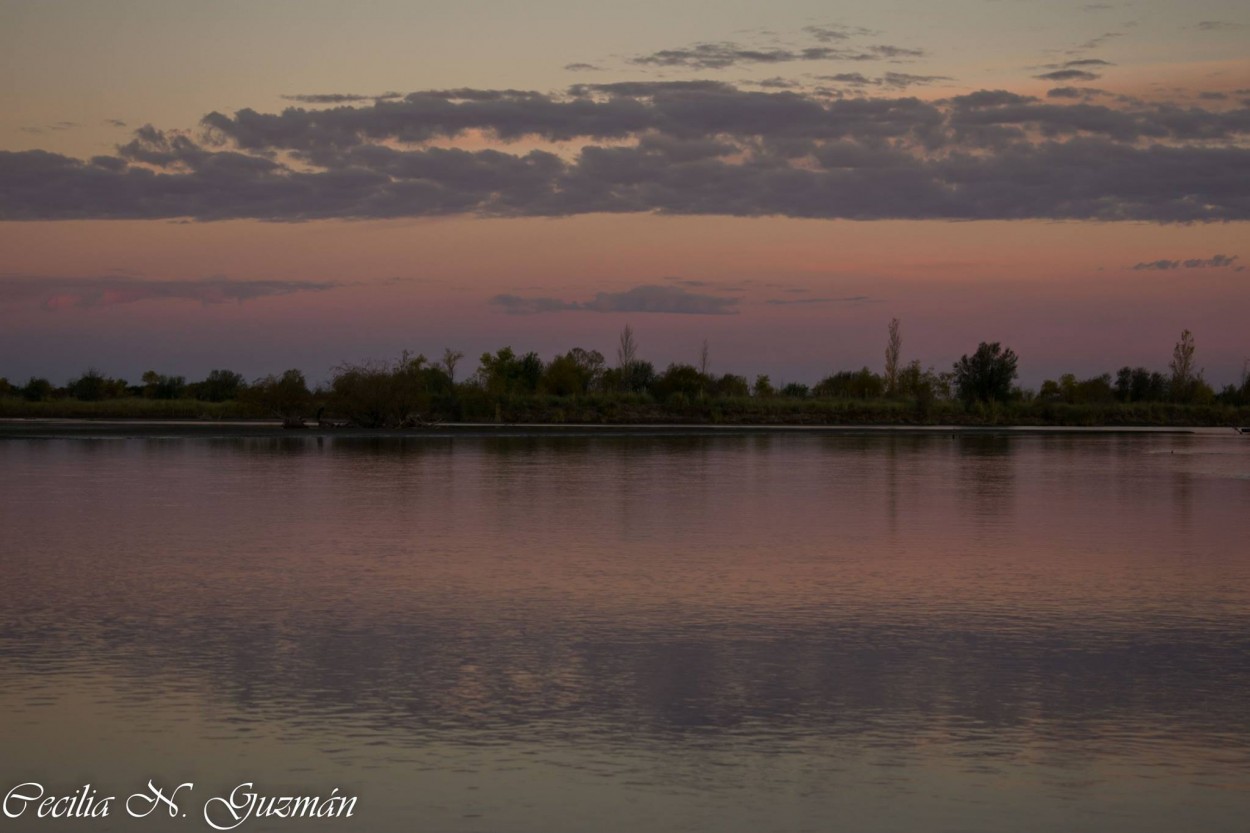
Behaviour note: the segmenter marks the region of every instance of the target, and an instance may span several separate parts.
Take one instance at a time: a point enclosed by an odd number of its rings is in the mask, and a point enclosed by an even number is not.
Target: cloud
[[[850,27],[837,24],[824,24],[822,25],[809,25],[802,28],[803,32],[819,42],[826,43],[846,40],[856,36],[871,36],[879,33],[862,27]]]
[[[138,128],[114,153],[82,159],[42,150],[0,151],[0,220],[127,219],[303,221],[463,215],[505,217],[624,213],[871,219],[1082,219],[1178,222],[1250,220],[1250,105],[1220,109],[1127,101],[1066,103],[1059,94],[1044,101],[1003,90],[983,90],[938,101],[887,95],[833,99],[795,90],[750,90],[705,80],[576,85],[561,93],[476,89],[428,90],[358,106],[207,114],[198,132]],[[490,144],[469,149],[444,146],[470,130]],[[876,83],[866,75],[844,74],[843,83]],[[898,85],[932,77],[899,74]]]
[[[802,46],[751,45],[732,41],[699,42],[688,46],[656,51],[632,57],[628,62],[634,65],[719,71],[737,65],[774,64],[809,61],[900,61],[920,58],[926,54],[923,49],[904,47],[890,44],[850,45],[845,43],[859,37],[880,34],[869,29],[838,24],[816,24],[803,27],[801,33],[815,41],[816,45]],[[772,34],[765,31],[755,31],[753,35]]]
[[[782,306],[799,305],[819,305],[835,303],[846,303],[855,304],[871,302],[875,299],[862,295],[841,297],[820,297],[796,299],[770,299],[763,302],[768,305]]]
[[[495,295],[489,302],[507,314],[524,315],[565,311],[585,311],[605,313],[652,313],[706,315],[736,315],[739,298],[693,293],[675,286],[641,285],[622,292],[599,292],[590,301],[572,302],[551,298],[536,297],[528,298],[510,294]]]
[[[552,298],[534,297],[528,298],[510,294],[499,294],[491,298],[489,303],[501,308],[504,313],[515,315],[525,315],[581,309],[581,305]]]
[[[402,98],[402,93],[388,92],[377,95],[347,94],[334,93],[324,94],[283,94],[281,99],[311,104],[338,104],[371,101],[382,101]]]
[[[1167,271],[1179,269],[1210,268],[1223,268],[1232,267],[1239,258],[1237,255],[1229,256],[1217,254],[1209,258],[1197,258],[1170,260],[1163,259],[1149,262],[1140,262],[1128,268],[1139,271],[1148,270]]]
[[[1087,100],[1107,94],[1105,90],[1094,88],[1081,88],[1066,86],[1048,90],[1046,94],[1048,98],[1076,99]]]
[[[567,71],[574,71],[578,72],[585,71],[601,71],[602,67],[593,64],[581,62],[576,62],[574,63],[566,64],[563,68]]]
[[[1103,59],[1093,58],[1083,58],[1070,60],[1059,63],[1044,64],[1039,68],[1054,70],[1072,69],[1086,67],[1103,67],[1116,66],[1112,63]]]
[[[1060,81],[1089,81],[1096,80],[1102,76],[1088,71],[1073,69],[1063,69],[1033,76],[1041,80]]]
[[[1246,24],[1234,22],[1217,20],[1210,20],[1206,21],[1201,21],[1197,24],[1197,28],[1202,31],[1235,31],[1247,28]]]
[[[61,121],[41,126],[35,125],[24,126],[19,128],[23,132],[38,134],[42,134],[50,131],[54,132],[71,130],[79,126],[78,122],[66,121]]]
[[[774,77],[752,82],[746,82],[765,89],[794,89],[800,85],[796,82],[779,77]]]
[[[899,90],[912,86],[924,86],[940,81],[953,80],[949,77],[937,75],[922,75],[892,72],[888,72],[881,76],[869,77],[861,73],[840,73],[829,75],[815,76],[816,80],[823,80],[858,87],[873,86]]]
[[[1122,37],[1124,33],[1116,32],[1106,32],[1082,43],[1071,49],[1067,50],[1067,54],[1079,54],[1099,47],[1111,40],[1117,38]]]
[[[821,46],[794,49],[784,48],[752,48],[732,42],[700,43],[687,47],[663,50],[631,58],[631,64],[667,67],[679,67],[698,70],[717,70],[744,64],[775,64],[802,61],[864,61],[910,59],[924,56],[924,50],[883,44],[851,49]]]
[[[75,277],[0,276],[0,304],[36,304],[49,311],[76,308],[95,308],[142,301],[177,300],[214,304],[243,301],[308,292],[318,292],[336,288],[342,284],[330,282],[275,280],[232,280],[219,276],[187,280],[148,280],[125,276]]]

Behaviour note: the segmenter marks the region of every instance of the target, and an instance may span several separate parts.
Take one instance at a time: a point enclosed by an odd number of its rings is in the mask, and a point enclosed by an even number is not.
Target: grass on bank
[[[1178,404],[1165,402],[1073,404],[1038,401],[965,405],[957,401],[941,400],[920,404],[914,401],[883,399],[744,397],[689,399],[678,396],[660,404],[645,394],[596,394],[577,396],[532,395],[497,398],[482,394],[447,399],[419,416],[424,423],[484,422],[571,424],[796,425],[909,425],[1113,427],[1203,426],[1226,427],[1250,425],[1250,407],[1221,404]],[[133,397],[96,401],[65,399],[30,401],[14,397],[0,397],[0,418],[204,420],[271,419],[273,415],[254,404],[236,401],[215,403],[190,399],[154,399]],[[323,404],[325,418],[341,420],[331,400],[315,402],[306,415],[311,419]]]
[[[192,399],[153,399],[133,397],[93,401],[81,401],[73,399],[58,399],[39,401],[29,401],[14,397],[0,398],[0,418],[110,419],[161,420],[224,420],[269,418],[268,414],[254,406],[236,401],[209,402]]]

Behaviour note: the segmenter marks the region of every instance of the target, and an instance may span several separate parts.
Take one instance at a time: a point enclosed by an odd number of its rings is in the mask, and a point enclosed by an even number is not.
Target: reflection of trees
[[[1005,529],[1014,509],[1015,468],[1017,461],[1013,452],[1013,441],[1018,442],[1018,438],[997,434],[964,434],[956,438],[958,456],[957,461],[958,478],[956,484],[960,500],[981,534],[995,530]]]

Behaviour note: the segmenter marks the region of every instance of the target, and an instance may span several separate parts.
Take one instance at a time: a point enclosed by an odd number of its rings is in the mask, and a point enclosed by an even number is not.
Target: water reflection
[[[1249,805],[1250,568],[1246,556],[1246,446],[1166,437],[927,436],[259,438],[0,443],[6,548],[0,558],[0,700],[5,780],[66,777],[57,763],[73,759],[84,778],[146,779],[157,768],[227,784],[245,759],[259,761],[248,774],[373,787],[371,830],[408,829],[418,807],[433,829],[826,830],[830,818],[857,818],[856,829],[1110,829],[1236,829]]]

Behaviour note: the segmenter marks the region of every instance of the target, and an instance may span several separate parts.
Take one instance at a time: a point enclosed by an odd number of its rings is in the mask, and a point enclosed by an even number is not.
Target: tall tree
[[[455,378],[455,369],[457,364],[464,356],[463,352],[454,350],[450,348],[445,348],[442,361],[443,368],[454,385]]]
[[[1197,376],[1194,369],[1195,342],[1191,332],[1185,328],[1182,333],[1180,339],[1174,347],[1173,357],[1169,365],[1171,372],[1171,390],[1173,398],[1180,401],[1187,401],[1192,398]]]
[[[633,334],[632,328],[627,324],[620,334],[617,354],[618,360],[618,367],[626,369],[636,361],[637,346]]]
[[[901,346],[900,320],[894,317],[888,327],[889,337],[885,355],[885,388],[887,395],[897,395],[899,366]]]

